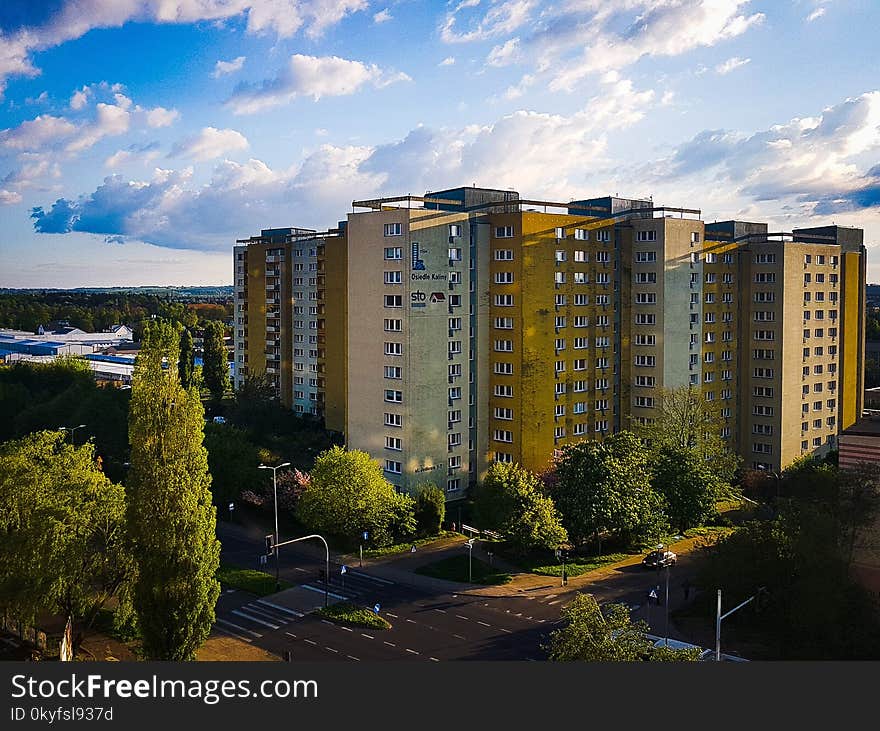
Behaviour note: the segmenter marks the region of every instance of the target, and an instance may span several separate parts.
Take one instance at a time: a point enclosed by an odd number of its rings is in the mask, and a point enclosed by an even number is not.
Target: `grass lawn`
[[[624,560],[636,554],[622,553],[610,553],[604,555],[587,557],[575,556],[565,564],[566,575],[570,577],[578,576],[610,564]],[[547,563],[546,557],[537,557],[532,561],[527,560],[519,562],[523,569],[528,572],[540,575],[562,577],[562,566],[559,562]]]
[[[339,624],[383,630],[390,629],[392,625],[382,617],[367,609],[347,602],[341,602],[327,607],[318,608],[314,614],[329,621]]]
[[[436,578],[459,582],[469,582],[469,558],[466,554],[447,558],[416,568],[415,573]],[[511,581],[511,576],[506,573],[500,572],[488,564],[478,559],[472,559],[472,583],[491,585],[504,584]]]
[[[429,544],[441,539],[449,537],[459,536],[459,532],[442,531],[437,535],[408,542],[379,548],[372,549],[364,548],[363,554],[365,558],[377,558],[402,553],[410,552],[413,544],[417,547]]]
[[[276,584],[274,575],[251,569],[245,569],[221,563],[215,577],[224,585],[231,588],[240,589],[261,596],[265,596],[276,592]],[[290,582],[280,579],[281,590],[293,586]]]

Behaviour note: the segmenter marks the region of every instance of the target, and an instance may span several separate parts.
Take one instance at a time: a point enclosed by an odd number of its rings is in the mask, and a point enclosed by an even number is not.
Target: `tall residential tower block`
[[[347,446],[370,452],[383,466],[389,480],[405,491],[430,481],[446,489],[449,499],[459,498],[493,461],[515,462],[535,471],[546,467],[558,447],[584,439],[594,439],[653,419],[665,389],[691,388],[714,409],[720,434],[750,467],[777,471],[802,455],[822,452],[835,446],[837,434],[862,415],[865,255],[862,230],[832,226],[773,233],[765,224],[734,221],[704,224],[699,210],[656,206],[652,201],[607,197],[565,203],[525,200],[511,190],[460,188],[412,196],[356,201],[346,220],[333,230],[269,229],[235,247],[237,386],[250,374],[267,373],[286,406],[324,418],[326,428],[343,433]]]

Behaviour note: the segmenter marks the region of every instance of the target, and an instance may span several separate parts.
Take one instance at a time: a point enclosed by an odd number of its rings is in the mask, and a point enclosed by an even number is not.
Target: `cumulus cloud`
[[[154,128],[169,126],[179,117],[179,112],[175,109],[169,109],[159,106],[146,111],[146,120],[149,127]]]
[[[730,185],[742,196],[756,201],[787,200],[817,214],[877,205],[880,165],[862,173],[857,162],[880,149],[880,91],[872,91],[826,108],[817,116],[797,118],[751,134],[722,130],[706,130],[679,146],[672,157],[657,167],[673,178],[695,175],[709,175]]]
[[[76,133],[77,127],[65,118],[46,114],[42,114],[31,120],[23,122],[16,127],[0,131],[0,144],[9,149],[26,151],[31,150],[38,150],[55,145],[60,141],[71,137]]]
[[[201,161],[211,160],[234,152],[238,152],[248,148],[249,143],[245,136],[233,129],[218,129],[210,126],[204,128],[196,135],[180,141],[173,146],[169,157],[186,157]]]
[[[249,114],[288,103],[299,97],[310,97],[316,101],[325,96],[339,96],[352,94],[368,83],[379,88],[398,82],[411,80],[406,74],[386,71],[374,64],[367,64],[334,56],[321,57],[296,54],[291,56],[287,64],[274,78],[264,80],[260,85],[240,84],[226,104],[237,114]]]
[[[826,7],[818,7],[811,12],[806,18],[806,22],[812,22],[818,19],[826,14]]]
[[[126,96],[121,98],[117,104],[97,103],[96,108],[96,115],[94,120],[80,127],[76,136],[65,148],[67,152],[78,153],[93,146],[104,137],[120,135],[128,131],[130,123],[130,114],[128,110],[130,103]]]
[[[733,58],[728,59],[715,67],[715,71],[720,75],[725,75],[750,63],[750,58],[731,57]]]
[[[246,58],[245,56],[239,56],[230,61],[218,60],[215,65],[215,69],[212,75],[215,78],[225,75],[237,72],[242,68]]]
[[[21,194],[16,191],[10,191],[0,187],[0,205],[12,205],[20,203],[23,199]]]
[[[368,6],[367,0],[87,0],[59,0],[45,22],[35,26],[18,27],[7,32],[0,29],[0,96],[5,88],[6,81],[11,75],[34,77],[40,73],[31,60],[32,54],[81,37],[93,29],[119,27],[130,21],[175,24],[195,23],[201,21],[222,21],[242,17],[248,18],[246,26],[249,33],[274,33],[279,37],[291,37],[302,29],[310,38],[317,38],[328,28],[340,22],[343,18]]]
[[[147,164],[158,158],[160,154],[158,142],[154,141],[146,144],[132,144],[125,148],[119,150],[107,158],[104,163],[105,167],[112,169],[128,164],[137,163]]]
[[[380,24],[388,21],[394,18],[388,8],[386,8],[374,14],[373,18],[374,24]]]
[[[475,41],[482,41],[513,32],[531,20],[533,12],[538,4],[535,0],[492,0],[485,14],[473,13],[472,9],[480,6],[480,0],[463,0],[448,12],[441,27],[440,36],[445,43],[463,43]],[[467,30],[457,30],[463,24],[467,24]]]
[[[210,182],[196,186],[189,172],[159,171],[149,180],[129,180],[119,175],[109,176],[94,192],[74,199],[64,198],[32,211],[36,231],[44,233],[87,232],[110,236],[123,236],[166,247],[226,250],[233,239],[264,227],[267,220],[286,220],[294,210],[307,217],[289,223],[313,228],[334,224],[353,198],[377,196],[383,193],[434,189],[476,181],[490,186],[528,187],[528,194],[558,198],[591,192],[596,170],[609,166],[605,158],[606,132],[636,123],[654,101],[654,91],[635,89],[629,80],[609,77],[598,95],[588,100],[584,109],[571,115],[547,114],[521,109],[490,124],[448,128],[415,127],[404,138],[373,146],[323,144],[291,168],[272,167],[255,158],[243,163],[226,160],[215,166]]]
[[[438,65],[441,66],[450,66],[454,65],[456,60],[454,56],[450,56],[443,59]]]

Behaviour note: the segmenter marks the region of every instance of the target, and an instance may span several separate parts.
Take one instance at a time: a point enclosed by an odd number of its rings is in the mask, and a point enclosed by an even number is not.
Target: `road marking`
[[[340,628],[346,631],[352,632],[353,630],[350,628],[343,626],[340,625]]]
[[[408,618],[405,620],[410,623],[417,623],[413,620]]]
[[[361,637],[362,636],[369,639],[375,639],[373,638],[375,637],[365,633],[361,633]]]
[[[434,607],[434,611],[436,611],[442,613],[447,613],[446,611],[441,609],[435,608]]]
[[[543,623],[547,620],[543,619],[539,619],[540,624],[541,623]]]
[[[384,641],[384,645],[385,644],[392,647],[396,647],[396,644],[388,641]]]
[[[394,618],[398,618],[398,615],[388,612],[386,612],[387,615]]]
[[[295,638],[298,636],[290,632],[285,632],[285,634],[291,637]]]
[[[563,600],[555,600],[547,603],[549,604],[547,605],[554,605],[559,603]]]
[[[312,586],[308,584],[302,584],[300,587],[317,593],[325,594],[325,590]],[[337,594],[333,592],[328,591],[326,594],[337,599],[344,600],[348,599],[351,597]]]
[[[252,604],[248,604],[240,608],[255,614],[269,619],[284,624],[292,620],[292,617],[278,616],[277,614],[258,607]]]
[[[533,618],[532,616],[528,616],[527,619],[532,620]]]
[[[232,610],[232,614],[242,617],[268,627],[272,629],[279,629],[280,625],[273,624],[265,621],[256,617],[252,616],[238,610]]]
[[[316,645],[318,644],[314,641],[309,639],[304,639],[305,642],[310,644],[312,645]]]
[[[335,624],[325,619],[321,619],[321,622],[325,624],[331,625]]]
[[[488,603],[484,603],[484,606],[488,606]]]
[[[257,599],[256,603],[267,606],[279,611],[298,617],[303,617],[304,614],[295,610],[288,608],[278,604],[273,603],[263,599]]]
[[[491,627],[491,625],[482,621],[477,621],[478,624],[488,627]]]
[[[334,653],[337,653],[337,655],[339,651],[335,649],[325,646],[325,649]]]
[[[421,654],[420,653],[416,651],[409,648],[406,648],[406,651],[413,654],[417,655]]]
[[[348,655],[346,657],[350,659],[355,661],[359,661],[360,659],[354,656]]]
[[[550,594],[545,596],[546,599],[550,599],[554,598],[558,596],[558,594]]]
[[[382,584],[389,585],[395,585],[396,582],[365,574],[361,572],[355,571],[349,569],[347,573],[359,577]]]
[[[516,613],[517,618],[518,617],[522,617],[523,616],[521,612],[520,612]]]
[[[469,618],[462,615],[454,615],[458,618],[459,618],[463,620],[469,621]]]
[[[462,640],[466,640],[466,638],[462,636],[457,634],[453,634],[453,636],[457,638]]]
[[[241,626],[221,618],[217,618],[217,622],[222,624],[227,625],[241,631],[246,632],[258,638],[262,637],[262,634],[247,628]]]
[[[508,629],[504,628],[499,628],[502,632],[509,633],[509,634],[513,632],[512,631]]]
[[[438,658],[433,657],[428,658],[432,661],[439,662]]]
[[[305,573],[309,573],[308,572],[307,570],[300,567],[294,567],[297,571]]]

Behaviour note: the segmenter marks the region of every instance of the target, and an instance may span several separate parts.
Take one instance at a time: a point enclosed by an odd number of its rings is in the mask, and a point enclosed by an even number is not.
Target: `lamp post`
[[[469,551],[469,583],[472,583],[472,551],[475,538],[470,538],[466,543],[467,547]]]
[[[668,646],[668,629],[669,607],[669,563],[666,561],[665,570],[665,609],[664,632],[664,646]],[[665,561],[665,544],[661,543],[656,547],[659,552],[659,561]]]
[[[75,431],[86,426],[85,424],[81,424],[73,427],[67,427],[63,426],[59,427],[59,431],[71,434],[71,443],[75,445]]]
[[[715,661],[721,661],[721,621],[726,618],[743,607],[762,596],[766,596],[766,587],[759,587],[756,593],[732,609],[722,615],[722,593],[721,589],[717,589],[716,622],[716,634]],[[759,601],[756,606],[761,606]]]
[[[279,567],[279,558],[278,545],[279,541],[278,514],[277,487],[277,469],[291,465],[287,462],[274,467],[260,464],[258,469],[271,469],[273,472],[273,488],[274,508],[275,528],[274,547],[276,570],[276,591],[280,590]]]

